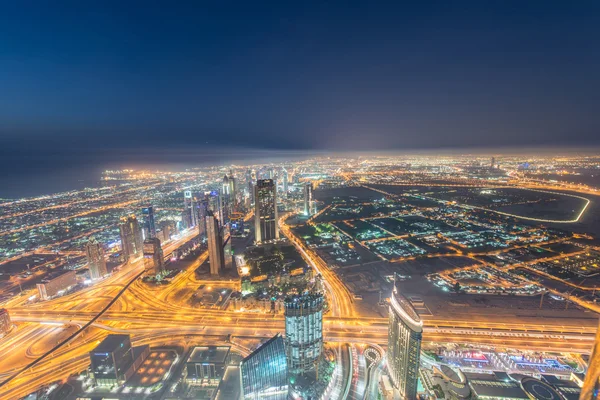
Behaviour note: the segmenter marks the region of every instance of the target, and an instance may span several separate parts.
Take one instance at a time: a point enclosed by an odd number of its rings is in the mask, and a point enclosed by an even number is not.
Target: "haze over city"
[[[446,399],[587,400],[600,398],[600,292],[600,97],[600,2],[334,2],[113,2],[35,1],[0,4],[0,389],[0,399],[89,400],[425,400]]]

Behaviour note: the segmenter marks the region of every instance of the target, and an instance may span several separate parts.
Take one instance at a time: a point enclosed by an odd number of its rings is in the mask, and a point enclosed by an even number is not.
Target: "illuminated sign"
[[[190,191],[185,191],[184,193],[184,197],[187,199],[191,199],[192,197],[192,192]]]

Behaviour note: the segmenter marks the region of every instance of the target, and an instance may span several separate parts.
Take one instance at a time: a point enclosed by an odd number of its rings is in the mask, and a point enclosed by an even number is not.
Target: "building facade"
[[[145,261],[145,266],[146,270],[150,271],[154,275],[161,275],[165,273],[165,268],[164,257],[160,240],[157,238],[152,238],[144,241],[143,250]]]
[[[282,174],[282,185],[283,195],[286,196],[289,190],[289,176],[288,171],[284,168],[283,167]]]
[[[313,188],[312,183],[306,183],[304,187],[304,196],[303,211],[304,215],[309,216],[313,214],[314,214],[314,209]]]
[[[129,335],[121,334],[110,334],[89,354],[90,358],[90,369],[96,384],[103,386],[110,386],[123,384],[128,380],[143,363],[150,353],[150,349],[148,345],[144,346],[132,347]]]
[[[241,374],[242,400],[286,400],[288,397],[288,387],[287,364],[283,337],[279,333],[275,337],[271,338],[242,361],[240,367]]]
[[[46,300],[60,294],[75,285],[76,285],[76,271],[72,270],[62,270],[58,271],[55,271],[49,274],[46,278],[36,285],[41,299]]]
[[[323,348],[323,331],[322,318],[324,302],[324,297],[320,294],[314,294],[310,293],[286,298],[284,303],[285,307],[285,342],[288,370],[292,374],[303,374],[314,369],[322,354]]]
[[[100,243],[93,237],[92,237],[85,247],[87,261],[91,279],[95,280],[101,278],[107,274],[106,259],[105,261],[104,251]]]
[[[156,229],[153,206],[149,205],[141,209],[144,217],[144,225],[146,234],[145,239],[154,238],[156,237],[157,230]]]
[[[220,275],[225,263],[225,258],[223,246],[223,240],[221,235],[221,231],[218,220],[211,211],[206,218],[208,247],[210,268],[211,275]]]
[[[124,260],[127,261],[134,258],[140,257],[143,253],[143,240],[141,230],[135,214],[130,216],[121,218],[120,229],[120,234],[123,253]]]
[[[423,322],[410,302],[400,292],[397,281],[395,282],[390,302],[388,333],[388,341],[387,362],[390,378],[394,387],[398,390],[404,399],[415,399],[417,394],[418,379]]]
[[[275,182],[271,179],[258,180],[254,188],[255,198],[255,242],[261,243],[279,239],[277,200],[276,187]]]
[[[224,375],[226,369],[230,362],[231,357],[230,352],[230,347],[226,346],[199,346],[194,348],[187,359],[184,371],[184,381],[189,385],[218,386]]]

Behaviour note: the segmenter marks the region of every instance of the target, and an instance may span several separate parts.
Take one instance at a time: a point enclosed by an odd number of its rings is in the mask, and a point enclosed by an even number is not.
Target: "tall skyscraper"
[[[230,171],[230,176],[226,175],[224,176],[222,186],[221,193],[221,204],[223,220],[221,221],[222,225],[227,224],[229,215],[231,215],[237,208],[236,180]]]
[[[135,214],[130,216],[121,218],[120,229],[120,235],[124,259],[127,260],[141,256],[143,252],[143,245],[142,234]]]
[[[322,294],[318,293],[305,293],[305,294],[286,298],[284,303],[285,305],[285,343],[288,367],[288,371],[292,374],[303,374],[315,368],[316,364],[320,359],[323,349],[323,334],[322,317],[324,301]]]
[[[248,356],[242,360],[240,367],[241,372],[242,392],[242,400],[287,400],[288,394],[287,366],[284,342],[282,335],[278,334],[270,339]]]
[[[246,171],[246,184],[248,189],[248,193],[250,198],[250,203],[253,204],[254,202],[254,181],[252,172],[251,168]]]
[[[221,227],[221,236],[225,242],[224,241],[223,248],[223,252],[224,256],[223,263],[223,268],[226,270],[230,270],[233,268],[234,262],[233,258],[231,230],[230,225],[225,226]]]
[[[391,380],[395,388],[399,390],[403,399],[415,399],[417,394],[417,386],[423,325],[421,318],[408,300],[400,292],[398,284],[395,280],[391,300],[389,315],[387,363]]]
[[[100,243],[93,237],[88,241],[85,247],[86,255],[91,279],[95,280],[100,278],[107,274],[107,270],[106,263],[104,255],[104,251]]]
[[[282,173],[283,189],[284,196],[287,196],[288,191],[289,187],[289,176],[287,171],[284,167]]]
[[[219,222],[223,221],[222,220],[221,203],[221,196],[219,190],[213,190],[207,195],[208,205],[208,210],[212,212],[214,216],[218,218]]]
[[[198,215],[199,219],[199,224],[198,222],[199,229],[199,233],[201,237],[206,235],[206,216],[208,215],[209,209],[209,202],[208,197],[206,194],[201,200],[199,203]]]
[[[164,257],[160,240],[157,238],[152,238],[144,241],[143,248],[145,263],[146,270],[150,271],[154,275],[161,275],[165,273]]]
[[[275,182],[271,179],[258,180],[254,189],[255,197],[255,240],[258,243],[279,239],[278,217],[276,189]]]
[[[305,184],[304,189],[304,215],[309,216],[313,214],[314,212],[314,208],[313,191],[312,182],[311,184],[310,182]]]
[[[191,191],[188,190],[184,192],[184,221],[189,221],[189,226],[185,226],[188,228],[197,226],[198,222],[197,217],[198,219],[198,214],[196,208],[196,202],[193,196]]]
[[[156,238],[156,228],[153,208],[152,204],[142,208],[142,213],[144,217],[144,224],[147,235],[146,239],[151,238]]]
[[[224,259],[223,240],[221,235],[221,231],[218,220],[211,211],[206,218],[208,246],[209,255],[210,271],[211,275],[219,275],[223,269],[225,261]]]

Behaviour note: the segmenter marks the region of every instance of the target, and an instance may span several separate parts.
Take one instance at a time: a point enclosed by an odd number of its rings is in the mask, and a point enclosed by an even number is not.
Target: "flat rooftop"
[[[120,346],[124,342],[129,340],[129,335],[121,334],[110,334],[95,348],[94,348],[93,352],[111,352]]]
[[[194,348],[194,349],[188,358],[187,363],[214,363],[216,364],[221,363],[225,363],[230,352],[230,346],[199,346]]]

